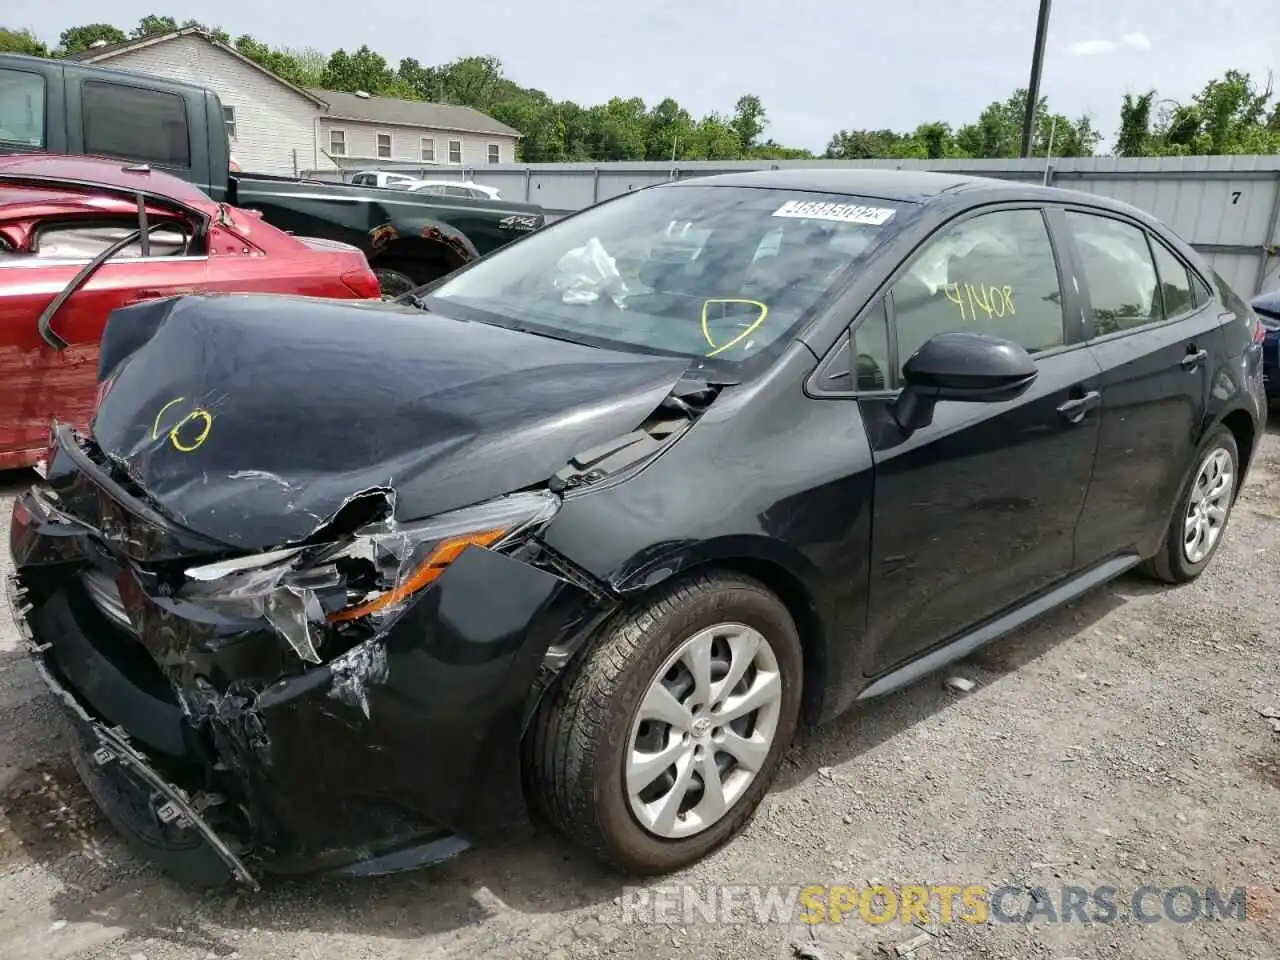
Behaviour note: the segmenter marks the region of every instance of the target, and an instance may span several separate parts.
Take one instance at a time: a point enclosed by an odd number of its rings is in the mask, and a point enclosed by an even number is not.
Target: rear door
[[[869,609],[864,639],[865,673],[876,676],[943,643],[1067,577],[1073,567],[1075,531],[1093,468],[1098,432],[1098,366],[1080,338],[1078,306],[1058,263],[1042,210],[1037,205],[982,212],[946,226],[923,246],[889,291],[888,314],[872,309],[854,332],[855,371],[859,387],[870,394],[859,402],[871,427],[875,481]],[[1021,343],[1035,358],[1038,377],[1022,396],[999,403],[938,402],[932,423],[901,441],[894,430],[876,431],[874,424],[889,417],[903,362],[930,337],[953,329],[980,332]]]
[[[208,257],[183,254],[187,235],[176,229],[153,232],[150,257],[142,258],[137,244],[125,248],[116,258],[101,265],[54,315],[51,328],[69,345],[59,350],[44,341],[37,322],[44,308],[105,248],[138,227],[135,218],[105,218],[50,221],[38,227],[32,250],[0,255],[0,468],[31,465],[44,449],[51,417],[86,428],[94,400],[100,337],[111,310],[128,303],[199,290],[205,286]]]
[[[1098,461],[1079,526],[1077,564],[1084,567],[1121,552],[1137,552],[1145,557],[1155,551],[1204,426],[1209,406],[1214,355],[1221,351],[1219,315],[1205,287],[1186,263],[1138,222],[1109,212],[1080,208],[1060,212],[1085,309],[1085,327],[1089,348],[1102,370],[1101,434]]]

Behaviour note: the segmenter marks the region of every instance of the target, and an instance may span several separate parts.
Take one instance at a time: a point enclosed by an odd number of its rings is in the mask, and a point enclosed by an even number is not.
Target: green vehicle
[[[0,152],[43,151],[62,154],[108,156],[150,165],[195,184],[215,200],[261,213],[266,222],[295,234],[344,242],[364,250],[387,298],[437,278],[544,225],[544,212],[535,205],[498,200],[462,198],[332,182],[234,172],[221,102],[214,92],[198,86],[114,68],[0,53]],[[166,93],[167,110],[156,109],[156,93]],[[156,162],[159,154],[179,162]]]

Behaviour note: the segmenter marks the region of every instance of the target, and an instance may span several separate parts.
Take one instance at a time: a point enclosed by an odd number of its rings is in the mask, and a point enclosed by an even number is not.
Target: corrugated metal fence
[[[931,170],[1035,182],[1076,189],[1128,202],[1160,218],[1205,255],[1236,289],[1246,295],[1280,286],[1280,156],[1217,156],[1176,158],[1061,158],[1046,164],[1044,160],[970,160],[762,161],[630,162],[587,164],[505,164],[474,168],[434,167],[424,174],[430,178],[468,180],[501,189],[503,198],[539,204],[551,214],[564,214],[626,192],[666,181],[729,172],[763,169],[841,167]]]

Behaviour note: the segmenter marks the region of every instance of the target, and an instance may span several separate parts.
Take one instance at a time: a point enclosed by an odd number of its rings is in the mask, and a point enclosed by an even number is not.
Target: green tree
[[[738,139],[744,153],[751,151],[757,144],[760,136],[768,124],[766,111],[759,97],[753,94],[745,94],[739,98],[735,105],[733,117],[728,123]]]
[[[331,55],[321,77],[321,85],[327,89],[348,92],[362,91],[375,95],[389,87],[396,78],[384,59],[364,45],[351,55],[340,48]]]
[[[173,17],[150,14],[142,17],[129,36],[133,39],[137,39],[157,34],[163,34],[178,30],[178,23]]]
[[[83,52],[93,44],[101,40],[108,44],[120,43],[128,39],[122,30],[102,22],[68,28],[60,34],[57,55],[67,56]]]
[[[695,123],[691,115],[672,98],[666,98],[650,109],[646,117],[647,129],[645,137],[645,160],[656,160],[691,159],[697,146],[695,138]]]
[[[742,157],[742,146],[737,134],[731,124],[731,119],[716,113],[712,113],[702,118],[695,130],[695,148],[694,157],[698,159],[719,160],[738,159]]]
[[[49,57],[49,52],[45,44],[41,41],[29,30],[25,29],[17,30],[0,27],[0,52],[7,52],[39,57]]]
[[[1138,157],[1146,155],[1150,147],[1151,129],[1151,111],[1156,92],[1152,90],[1144,94],[1136,96],[1126,92],[1121,106],[1120,126],[1115,147],[1116,154],[1121,157]]]

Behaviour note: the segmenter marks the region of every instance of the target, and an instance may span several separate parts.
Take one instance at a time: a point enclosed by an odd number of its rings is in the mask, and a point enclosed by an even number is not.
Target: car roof
[[[210,197],[193,185],[170,174],[125,160],[35,153],[0,156],[0,177],[38,178],[45,181],[53,181],[52,185],[79,189],[96,187],[143,193],[168,199],[198,209],[209,210],[214,204]]]
[[[865,197],[897,202],[926,203],[946,197],[962,196],[971,201],[991,202],[1026,199],[1065,202],[1077,202],[1131,213],[1141,213],[1144,218],[1150,220],[1148,215],[1129,205],[1090,193],[987,177],[927,171],[872,168],[790,168],[732,173],[686,179],[663,186],[737,186],[767,189],[792,190]]]

